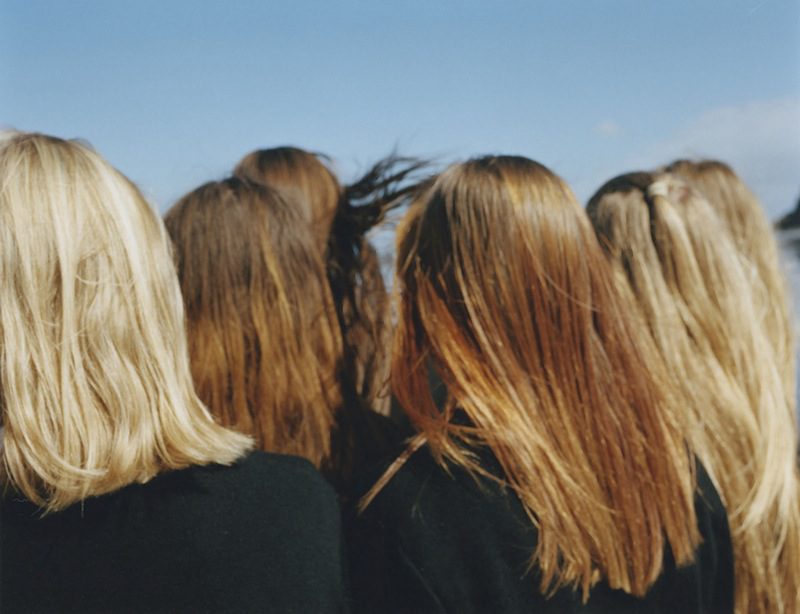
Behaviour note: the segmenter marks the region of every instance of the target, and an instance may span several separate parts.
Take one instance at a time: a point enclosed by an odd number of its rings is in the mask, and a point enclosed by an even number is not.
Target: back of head
[[[317,155],[298,148],[286,146],[253,151],[242,158],[234,170],[235,175],[249,181],[274,188],[286,193],[293,204],[297,206],[302,220],[311,225],[319,253],[324,253],[328,245],[328,239],[342,192],[342,188],[334,175],[323,163]]]
[[[730,366],[733,356],[728,346],[726,332],[730,322],[718,315],[721,310],[732,318],[738,307],[730,287],[736,287],[749,298],[742,261],[736,254],[719,219],[700,195],[672,177],[640,172],[633,172],[614,178],[601,187],[588,203],[587,211],[602,244],[614,264],[627,278],[663,353],[672,341],[670,326],[660,326],[665,321],[684,322],[693,337],[718,360]],[[720,241],[704,249],[709,236]]]
[[[391,332],[388,298],[377,253],[365,235],[381,222],[388,210],[398,205],[413,186],[416,173],[427,165],[424,161],[392,154],[378,161],[353,183],[342,186],[318,155],[293,147],[279,147],[254,151],[243,158],[233,171],[236,176],[273,188],[287,195],[301,214],[301,220],[310,226],[320,253],[324,256],[328,279],[344,344],[342,383],[345,394],[352,403],[362,404],[384,414],[389,411],[389,396],[386,388],[389,366],[388,349]]]
[[[249,439],[217,426],[195,395],[189,371],[180,294],[163,225],[133,184],[85,145],[36,134],[18,134],[0,145],[0,320],[2,363],[3,478],[29,499],[54,511],[84,498],[110,492],[133,482],[144,482],[161,471],[212,462],[231,463],[250,447]]]
[[[758,309],[782,370],[786,399],[794,407],[796,379],[795,328],[787,285],[780,266],[779,252],[774,232],[757,198],[729,165],[716,160],[703,160],[699,161],[677,160],[666,167],[667,171],[680,177],[700,192],[709,202],[726,225],[735,245],[752,266],[748,278],[753,290],[754,298],[759,303]]]
[[[717,160],[709,160],[693,161],[683,159],[672,162],[665,167],[664,171],[681,178],[701,193],[715,209],[717,213],[727,226],[736,245],[749,258],[755,257],[757,252],[765,250],[765,234],[771,237],[771,228],[756,197],[741,180],[729,165]]]
[[[164,218],[175,247],[180,284],[186,304],[192,371],[199,396],[223,423],[255,436],[263,450],[302,455],[320,466],[330,453],[330,433],[342,398],[337,375],[341,358],[341,341],[324,268],[309,227],[301,221],[296,205],[272,189],[236,178],[205,184],[177,201]]]
[[[691,559],[697,540],[689,465],[680,436],[672,425],[658,357],[637,339],[638,321],[624,310],[607,264],[587,219],[566,184],[543,166],[522,157],[483,157],[448,168],[412,207],[398,236],[398,280],[401,299],[393,373],[394,390],[415,425],[427,438],[434,453],[480,473],[463,444],[489,446],[539,531],[539,546],[532,560],[542,571],[543,589],[576,584],[586,592],[599,575],[616,588],[641,596],[661,571],[664,545],[668,542],[679,563]],[[452,400],[442,413],[435,407],[428,389],[428,364],[432,365],[447,386]],[[451,417],[456,407],[468,416],[468,425]]]
[[[610,180],[590,199],[587,209],[601,242],[622,283],[642,310],[651,333],[684,400],[682,421],[692,446],[712,475],[728,508],[736,556],[736,610],[749,612],[790,611],[797,588],[795,573],[799,560],[798,494],[794,463],[796,428],[783,396],[779,366],[764,331],[748,273],[749,265],[730,239],[725,225],[704,197],[680,180],[666,174],[632,173]]]

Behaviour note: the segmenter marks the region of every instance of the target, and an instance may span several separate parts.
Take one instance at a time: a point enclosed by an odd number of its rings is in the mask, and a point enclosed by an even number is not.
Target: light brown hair
[[[486,445],[503,467],[503,480],[513,488],[538,531],[539,543],[530,560],[541,572],[541,590],[546,592],[566,585],[581,588],[585,599],[598,578],[633,595],[643,595],[659,575],[667,543],[679,565],[691,560],[699,540],[693,503],[692,463],[674,420],[659,356],[639,336],[639,321],[625,310],[591,226],[567,185],[547,168],[523,157],[491,156],[447,168],[412,207],[398,235],[399,317],[393,363],[393,390],[436,458],[484,474],[468,448]],[[435,406],[429,389],[428,367],[432,365],[448,389],[450,400],[442,411]],[[463,411],[468,422],[454,418],[455,411]]]
[[[397,205],[406,192],[403,183],[426,165],[422,161],[390,155],[374,164],[357,181],[343,186],[324,162],[324,157],[295,147],[278,147],[250,152],[236,165],[234,175],[275,188],[287,194],[301,213],[301,218],[312,228],[320,254],[324,255],[328,278],[344,343],[344,369],[342,376],[346,395],[351,394],[373,409],[384,414],[388,412],[390,399],[388,388],[391,333],[388,298],[377,252],[365,237],[366,233],[381,222],[387,210]]]
[[[737,612],[795,612],[799,605],[797,571],[800,567],[800,538],[797,477],[794,464],[796,431],[781,383],[781,371],[764,330],[749,274],[749,264],[736,249],[723,221],[701,195],[671,175],[632,172],[608,181],[590,200],[587,211],[621,285],[636,302],[684,400],[682,422],[689,441],[717,485],[728,510],[735,555],[735,599]]]
[[[342,353],[342,344],[323,264],[308,226],[300,218],[297,205],[270,188],[235,178],[205,184],[180,199],[165,215],[166,226],[175,246],[178,274],[186,306],[192,371],[199,395],[221,421],[255,437],[263,450],[300,455],[321,467],[331,454],[331,434],[342,399],[338,375]]]
[[[252,446],[251,439],[217,425],[195,394],[189,367],[180,293],[163,224],[135,186],[86,145],[37,134],[17,134],[0,140],[0,389],[3,433],[0,479],[47,511],[59,510],[86,498],[108,493],[135,482],[145,482],[162,472],[197,464],[232,463]]]
[[[319,156],[298,148],[284,146],[267,149],[256,150],[248,154],[239,161],[234,170],[234,175],[253,182],[263,184],[286,193],[289,199],[297,208],[303,221],[311,225],[316,240],[316,244],[321,253],[325,251],[333,222],[343,189],[335,175],[322,161]]]

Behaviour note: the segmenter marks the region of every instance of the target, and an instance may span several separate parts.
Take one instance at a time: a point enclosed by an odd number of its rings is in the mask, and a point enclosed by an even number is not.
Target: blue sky
[[[244,0],[0,0],[0,125],[86,139],[141,186],[162,210],[199,183],[225,175],[243,154],[258,147],[292,144],[330,154],[346,179],[395,146],[403,153],[453,160],[484,153],[520,153],[539,160],[566,178],[583,201],[605,180],[620,172],[649,167],[683,155],[720,157],[730,162],[760,195],[771,218],[790,208],[800,194],[800,3],[796,0],[524,0],[346,0],[271,2]]]

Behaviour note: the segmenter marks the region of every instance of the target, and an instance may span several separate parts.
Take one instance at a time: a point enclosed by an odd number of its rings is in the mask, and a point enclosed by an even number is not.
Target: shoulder
[[[383,511],[390,512],[394,510],[398,512],[405,511],[407,507],[404,502],[419,502],[421,498],[436,497],[438,493],[449,488],[455,478],[436,462],[426,445],[411,454],[391,476],[366,508],[365,515],[370,515]],[[356,491],[359,496],[366,495],[405,451],[405,446],[398,446],[382,462],[360,476]]]
[[[499,481],[482,476],[476,476],[466,470],[435,458],[426,445],[412,454],[378,493],[361,514],[350,513],[346,516],[353,526],[380,532],[390,541],[405,549],[410,556],[427,556],[440,547],[452,547],[454,551],[479,550],[491,543],[512,543],[533,548],[536,544],[536,534],[518,498]],[[362,492],[367,492],[385,472],[385,466],[360,484]],[[492,475],[500,475],[490,459],[481,454],[481,467]],[[469,544],[464,541],[464,535],[470,535]]]
[[[241,569],[238,581],[240,587],[249,586],[252,594],[264,597],[269,594],[275,611],[324,610],[329,604],[343,602],[341,514],[335,493],[311,463],[301,458],[254,452],[233,465],[197,467],[192,480],[204,494],[203,504],[186,510],[187,522],[190,517],[202,531],[194,546],[210,567],[225,575],[227,567]],[[247,564],[247,571],[241,570],[243,564]]]
[[[15,574],[2,578],[4,594],[10,583],[18,584],[17,597],[37,604],[33,594],[42,593],[48,604],[61,604],[62,609],[78,611],[91,610],[87,603],[101,604],[94,610],[169,611],[333,611],[344,602],[340,518],[336,497],[313,466],[305,460],[254,452],[233,465],[194,466],[161,474],[145,484],[132,484],[118,491],[87,500],[64,511],[41,518],[26,511],[23,503],[13,519],[8,517],[4,499],[2,528],[3,562],[14,561]],[[32,609],[49,610],[58,609],[51,605]]]
[[[297,457],[261,452],[252,452],[231,466],[212,465],[192,468],[192,478],[217,497],[222,497],[224,501],[234,502],[240,509],[250,501],[261,514],[288,509],[301,516],[298,521],[305,515],[318,516],[326,513],[338,517],[338,506],[334,492],[319,472],[308,460]]]
[[[352,512],[347,515],[348,556],[357,611],[513,611],[517,602],[527,607],[542,601],[535,592],[535,579],[529,573],[530,556],[537,546],[537,535],[515,495],[492,479],[474,476],[463,469],[438,462],[426,446],[414,452],[361,514]],[[482,469],[493,470],[491,459],[482,459]]]
[[[325,482],[315,467],[306,459],[300,457],[256,451],[248,454],[230,466],[210,465],[198,468],[200,472],[208,476],[225,475],[225,479],[234,480],[257,480],[269,482],[272,486],[284,483],[293,485],[299,482],[302,488],[306,488],[310,485],[315,485],[320,488],[324,488]]]
[[[730,550],[730,532],[727,511],[713,482],[702,463],[698,460],[696,464],[696,483],[695,506],[698,524],[705,546],[708,546],[710,541],[714,542],[715,547]]]
[[[712,481],[699,459],[696,464],[697,468],[697,488],[695,505],[699,530],[701,535],[702,541],[696,555],[695,566],[705,580],[703,587],[703,600],[710,611],[732,611],[734,598],[734,556],[731,535],[726,510]]]
[[[426,445],[412,454],[391,478],[375,498],[373,504],[378,508],[395,508],[398,501],[414,502],[418,506],[421,502],[440,503],[449,508],[471,503],[485,505],[486,501],[505,499],[509,493],[500,484],[486,477],[474,475],[462,468],[445,461],[438,462]],[[383,474],[390,465],[390,461],[361,480],[360,488],[365,491],[373,485]],[[480,461],[482,468],[492,475],[503,475],[497,466],[483,454]]]
[[[699,460],[695,460],[696,472],[696,507],[700,510],[709,512],[713,514],[718,514],[725,515],[725,509],[717,490],[712,480],[704,466]]]

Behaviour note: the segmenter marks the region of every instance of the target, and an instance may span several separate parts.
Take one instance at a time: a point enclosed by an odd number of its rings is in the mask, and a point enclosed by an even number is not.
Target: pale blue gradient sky
[[[398,145],[402,153],[439,157],[445,161],[483,153],[520,153],[538,160],[568,179],[582,200],[611,175],[664,162],[678,155],[714,156],[730,161],[760,195],[772,217],[791,207],[800,192],[800,2],[794,0],[563,0],[556,1],[454,0],[296,0],[278,3],[249,0],[0,0],[0,125],[86,139],[137,183],[164,209],[184,192],[207,180],[223,176],[245,152],[258,147],[292,144],[330,154],[346,178]]]

